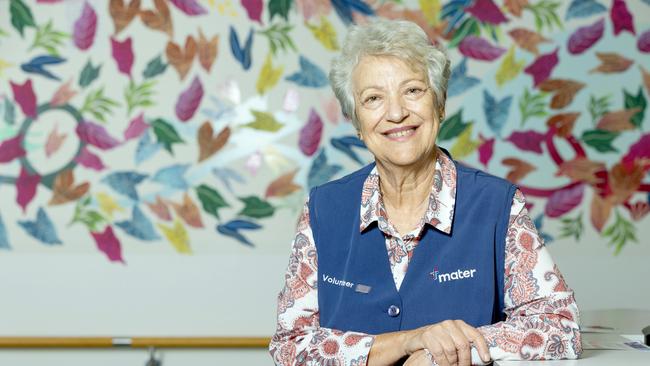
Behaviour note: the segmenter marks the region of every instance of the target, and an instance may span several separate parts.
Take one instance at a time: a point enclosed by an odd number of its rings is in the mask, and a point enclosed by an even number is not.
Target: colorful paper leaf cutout
[[[320,67],[310,61],[304,56],[300,55],[299,62],[300,66],[300,70],[289,76],[285,79],[304,87],[318,88],[323,87],[329,84],[326,74]]]
[[[569,105],[573,101],[575,94],[583,88],[585,84],[576,81],[564,79],[547,79],[538,86],[541,91],[554,93],[553,97],[551,101],[550,107],[554,109],[561,109]]]
[[[465,8],[465,11],[472,15],[481,22],[495,25],[502,23],[509,21],[508,20],[497,6],[492,0],[477,0],[470,6]]]
[[[162,231],[164,235],[178,253],[185,254],[191,254],[191,250],[190,246],[189,237],[187,231],[182,223],[179,219],[175,219],[172,227],[160,223],[156,226]]]
[[[327,49],[333,51],[339,50],[336,31],[333,25],[329,21],[325,16],[321,16],[320,21],[320,25],[313,25],[307,22],[306,25],[311,32],[318,41]]]
[[[625,219],[616,210],[616,215],[615,222],[604,230],[602,232],[603,237],[609,238],[608,246],[615,246],[614,255],[619,255],[622,249],[629,241],[638,242],[636,235],[636,227],[629,221]]]
[[[506,174],[506,179],[515,184],[518,182],[531,172],[537,169],[534,166],[527,162],[520,159],[510,157],[512,158],[506,158],[502,160],[502,164],[511,167],[510,171]]]
[[[627,31],[635,35],[634,23],[633,22],[632,15],[627,8],[627,6],[624,0],[613,0],[612,5],[610,12],[610,15],[613,25],[614,34],[617,35],[623,31]]]
[[[631,121],[635,127],[640,128],[644,120],[646,105],[647,107],[647,102],[640,86],[637,95],[633,95],[624,90],[624,107],[629,110],[630,109],[639,108],[638,112],[632,116]]]
[[[647,134],[642,135],[639,140],[630,146],[627,154],[623,157],[622,162],[627,165],[631,165],[637,160],[642,161],[645,159],[650,159],[650,133],[645,133]]]
[[[114,198],[108,194],[103,192],[96,193],[96,199],[101,211],[105,214],[111,219],[115,211],[121,212],[125,212],[124,208],[120,206],[118,202]]]
[[[595,229],[599,232],[601,232],[605,224],[608,220],[610,216],[613,204],[610,198],[605,199],[598,194],[593,194],[592,198],[590,214],[590,219]]]
[[[159,218],[166,221],[171,221],[172,217],[167,205],[160,197],[161,196],[156,195],[156,202],[146,202],[146,204],[153,213]]]
[[[1,215],[0,216],[0,249],[6,250],[10,250],[11,246],[8,239],[6,225],[5,225]]]
[[[578,28],[570,37],[568,43],[568,49],[571,54],[581,54],[593,46],[597,41],[601,39],[604,33],[604,19],[601,19],[592,24],[584,27]]]
[[[37,114],[37,105],[36,96],[34,92],[32,87],[32,83],[31,79],[27,79],[23,84],[17,84],[10,82],[14,97],[14,99],[18,104],[25,115],[31,118],[36,118]]]
[[[67,136],[68,135],[64,133],[60,134],[58,132],[58,125],[55,125],[55,127],[48,135],[46,141],[44,151],[45,149],[45,154],[48,158],[60,149]]]
[[[227,223],[219,225],[217,227],[217,231],[222,234],[233,238],[237,240],[243,244],[253,247],[254,245],[244,236],[238,231],[243,230],[257,230],[261,228],[261,226],[253,222],[245,220],[232,220]]]
[[[203,226],[200,213],[198,207],[186,192],[183,197],[183,201],[179,204],[174,202],[169,202],[178,216],[180,217],[189,225],[196,228],[202,228]]]
[[[444,141],[449,140],[454,138],[461,134],[472,122],[463,122],[462,115],[463,109],[461,108],[453,115],[444,120],[440,128],[438,135],[438,141]]]
[[[77,200],[86,194],[90,188],[90,184],[86,182],[76,185],[74,181],[74,173],[72,169],[66,169],[62,171],[55,177],[52,188],[52,197],[48,204],[51,205],[57,205],[66,203]]]
[[[617,53],[604,53],[596,52],[596,56],[600,59],[601,63],[599,66],[591,70],[590,69],[590,73],[618,73],[626,71],[634,62],[633,60],[624,57]]]
[[[144,121],[144,117],[142,113],[135,117],[130,121],[129,125],[123,134],[125,141],[138,138],[149,128],[149,124]]]
[[[580,184],[559,190],[553,193],[549,198],[546,203],[544,211],[545,215],[552,218],[559,217],[564,215],[580,205],[583,199],[585,184]]]
[[[282,75],[284,68],[285,67],[281,65],[276,68],[273,67],[271,54],[267,54],[266,58],[259,75],[257,80],[256,87],[257,92],[262,95],[267,91],[276,85]]]
[[[235,193],[232,186],[231,181],[234,181],[241,184],[245,184],[246,180],[238,173],[234,170],[229,168],[218,168],[216,167],[212,169],[212,173],[222,182],[231,193]],[[247,165],[246,168],[250,168]]]
[[[500,136],[501,131],[508,118],[509,111],[512,100],[512,96],[505,97],[501,100],[498,100],[490,94],[486,88],[483,93],[484,99],[483,108],[488,125],[497,136]]]
[[[498,86],[502,86],[507,82],[517,77],[523,68],[525,64],[525,60],[521,60],[517,61],[515,58],[515,48],[511,47],[503,59],[495,76],[496,81]]]
[[[77,91],[71,89],[71,84],[72,80],[70,79],[65,83],[60,86],[54,94],[49,104],[53,107],[63,105],[68,103],[70,99],[76,95]]]
[[[340,171],[341,171],[343,167],[337,164],[328,164],[327,157],[325,154],[325,150],[321,148],[320,152],[312,162],[308,175],[308,185],[309,189],[327,182]]]
[[[211,124],[209,121],[205,121],[199,129],[197,135],[197,140],[199,147],[199,156],[198,161],[200,162],[210,157],[224,147],[230,137],[231,133],[230,128],[226,126],[217,136],[213,136],[213,129]]]
[[[202,84],[198,76],[196,76],[189,87],[179,95],[176,105],[175,110],[176,115],[181,121],[186,122],[194,115],[199,106],[204,93]]]
[[[627,130],[633,130],[636,126],[629,120],[641,110],[638,106],[634,108],[621,110],[605,113],[599,121],[596,126],[596,128],[601,130],[613,132],[619,132]]]
[[[524,72],[532,76],[533,78],[535,88],[542,82],[549,78],[553,70],[558,63],[559,62],[558,55],[559,48],[556,48],[553,52],[539,56],[533,63],[525,68]]]
[[[372,8],[362,0],[332,0],[331,3],[340,19],[347,25],[349,25],[354,22],[353,17],[353,11],[369,16],[375,14]]]
[[[312,156],[317,150],[321,140],[323,129],[323,124],[321,119],[317,112],[312,108],[310,111],[309,117],[307,122],[300,131],[299,140],[298,144],[301,151],[308,156]]]
[[[97,15],[94,9],[86,0],[81,14],[74,24],[73,38],[75,46],[82,50],[87,50],[92,46],[97,28]]]
[[[124,0],[111,0],[109,4],[109,11],[114,23],[115,29],[115,34],[119,34],[123,29],[125,29],[138,14],[140,10],[140,0],[131,0],[125,7]]]
[[[200,15],[207,14],[207,10],[196,0],[170,0],[171,3],[184,13],[189,16],[196,16]]]
[[[458,47],[459,51],[465,56],[474,59],[484,61],[492,61],[498,58],[506,52],[506,49],[493,45],[486,40],[477,36],[471,35],[464,38],[460,43]]]
[[[146,160],[150,158],[157,152],[158,152],[163,145],[160,143],[153,143],[150,136],[148,131],[145,131],[140,139],[136,148],[135,157],[135,161],[136,165],[138,165]]]
[[[0,163],[6,163],[10,162],[15,159],[25,156],[26,152],[22,146],[23,134],[19,134],[14,137],[3,141],[0,144]]]
[[[219,35],[214,35],[208,40],[204,35],[201,29],[199,29],[198,54],[199,62],[206,72],[210,72],[212,65],[214,61],[217,56],[219,39]]]
[[[508,33],[519,47],[532,53],[538,55],[539,53],[538,44],[543,43],[547,43],[551,41],[538,33],[522,28],[516,28],[509,31]]]
[[[298,170],[294,170],[284,174],[277,178],[269,184],[265,192],[265,198],[274,197],[283,197],[291,194],[301,189],[301,187],[293,182],[293,180]]]
[[[539,154],[543,154],[542,145],[545,139],[545,134],[532,130],[526,131],[514,131],[505,141],[509,141],[519,148],[520,150],[533,152]]]
[[[45,211],[42,207],[39,207],[35,221],[31,221],[27,220],[23,221],[18,221],[18,223],[25,231],[29,235],[43,243],[48,245],[63,244],[61,240],[59,239],[54,225]]]
[[[9,6],[9,10],[11,17],[11,23],[14,27],[20,33],[21,37],[24,36],[24,27],[36,27],[34,19],[31,11],[29,7],[21,0],[10,0]]]
[[[548,127],[555,129],[555,134],[560,137],[566,138],[572,135],[573,128],[578,117],[580,116],[580,112],[570,112],[568,113],[562,113],[554,115],[549,118],[546,123]]]
[[[124,263],[124,259],[122,257],[122,251],[121,244],[119,240],[115,235],[113,231],[112,226],[107,225],[103,232],[95,232],[91,231],[91,235],[95,241],[97,246],[100,251],[104,253],[111,262],[120,262]]]
[[[351,147],[357,147],[361,148],[366,149],[365,144],[356,136],[349,135],[337,138],[332,138],[330,141],[333,147],[339,151],[343,153],[361,165],[365,165],[366,164],[355,152]]]
[[[161,54],[149,61],[143,73],[143,77],[146,79],[153,78],[165,72],[167,68],[168,64],[165,64],[162,60]]]
[[[101,181],[111,187],[114,191],[123,195],[135,201],[139,200],[136,186],[149,176],[148,175],[130,171],[118,171],[110,174],[102,179]]]
[[[98,148],[102,150],[109,150],[119,145],[121,143],[109,134],[107,130],[102,126],[95,123],[86,121],[78,124],[75,130],[81,141]]]
[[[467,69],[466,65],[467,61],[467,58],[463,58],[461,62],[456,66],[452,69],[447,92],[449,98],[461,94],[471,88],[479,84],[481,82],[478,78],[467,75]]]
[[[115,38],[111,37],[112,55],[117,64],[118,68],[120,72],[126,75],[131,76],[131,69],[133,65],[134,61],[134,55],[132,47],[132,40],[130,36],[125,40],[121,42],[116,40]]]
[[[250,20],[256,21],[261,24],[262,24],[261,16],[263,11],[264,5],[263,0],[240,0],[241,4],[245,9]]]
[[[230,207],[228,203],[224,199],[222,195],[215,189],[204,184],[197,187],[196,188],[197,195],[202,205],[204,211],[214,216],[218,219],[220,219],[218,210],[225,207]]]
[[[116,222],[115,225],[119,227],[129,235],[138,239],[146,241],[151,241],[158,240],[161,238],[156,231],[152,223],[144,214],[137,205],[134,205],[132,211],[132,216],[131,220]]]
[[[49,79],[56,80],[60,80],[60,78],[48,70],[46,68],[50,65],[54,65],[66,62],[66,60],[58,56],[46,55],[43,56],[39,56],[32,58],[29,62],[21,64],[21,69],[26,72],[43,76]]]
[[[597,129],[593,130],[584,131],[582,135],[581,140],[591,147],[602,153],[605,152],[617,152],[618,150],[612,145],[613,141],[619,134],[615,132],[606,131]]]
[[[186,190],[190,187],[184,177],[185,173],[189,168],[191,164],[174,164],[160,169],[152,176],[152,181],[157,182],[166,186],[172,188],[180,190]]]
[[[40,175],[34,172],[33,174],[29,172],[23,167],[21,165],[21,169],[15,183],[17,192],[16,201],[21,208],[23,209],[23,213],[25,213],[28,205],[33,199],[37,192],[37,188],[41,180]]]
[[[268,202],[255,196],[249,196],[247,197],[242,197],[238,198],[245,204],[245,207],[240,211],[238,215],[242,216],[246,216],[258,219],[272,216],[275,212],[275,208]]]
[[[194,58],[197,52],[197,46],[196,42],[192,36],[187,35],[183,50],[181,50],[180,46],[170,41],[167,43],[166,50],[166,56],[167,60],[177,71],[181,80],[184,80],[191,67]]]
[[[473,123],[458,136],[458,139],[454,143],[449,151],[453,157],[459,159],[463,159],[472,154],[481,144],[481,140],[472,140]]]
[[[89,59],[82,71],[80,75],[79,82],[80,87],[84,88],[91,84],[99,76],[101,65],[94,67]]]
[[[175,129],[170,123],[166,121],[161,118],[156,118],[151,124],[151,125],[159,143],[169,152],[173,155],[173,149],[172,151],[173,144],[180,143],[184,143],[184,141],[179,135]]]
[[[252,62],[252,58],[251,53],[253,41],[253,28],[250,29],[245,43],[243,49],[240,43],[239,38],[234,28],[230,25],[230,44],[232,53],[235,58],[242,66],[244,70],[248,70],[250,67]]]
[[[169,7],[166,0],[154,0],[154,5],[157,10],[141,10],[139,13],[140,17],[145,25],[151,29],[158,30],[165,33],[172,38],[173,34],[173,24]]]
[[[637,41],[637,49],[642,52],[646,53],[650,53],[650,30],[649,30],[647,31],[646,31],[640,35]]]
[[[608,9],[607,8],[595,0],[572,0],[568,8],[565,16],[565,20],[569,20],[573,18],[585,18],[597,14],[604,12]]]
[[[483,164],[486,169],[493,155],[495,138],[486,139],[480,135],[482,142],[478,148],[479,156],[479,161]]]
[[[598,183],[597,173],[600,172],[605,171],[606,167],[604,163],[600,162],[595,162],[583,157],[577,157],[573,159],[563,162],[558,168],[557,176],[566,176],[575,182],[584,182],[592,184]]]
[[[284,126],[276,120],[274,116],[270,113],[260,111],[251,110],[255,120],[242,126],[248,127],[259,130],[271,132],[275,132],[281,129]]]

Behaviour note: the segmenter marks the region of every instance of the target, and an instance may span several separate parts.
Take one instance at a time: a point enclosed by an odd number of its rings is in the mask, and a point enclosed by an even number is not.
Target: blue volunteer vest
[[[355,331],[374,334],[411,329],[449,319],[461,319],[475,327],[494,323],[503,319],[503,298],[505,242],[511,204],[516,187],[504,180],[454,162],[457,172],[457,188],[454,217],[450,236],[427,224],[419,244],[414,250],[406,275],[398,292],[392,277],[384,236],[375,222],[360,233],[360,213],[362,185],[375,164],[369,165],[350,175],[315,188],[311,191],[309,203],[310,221],[317,250],[318,270],[318,298],[321,326],[346,331]]]

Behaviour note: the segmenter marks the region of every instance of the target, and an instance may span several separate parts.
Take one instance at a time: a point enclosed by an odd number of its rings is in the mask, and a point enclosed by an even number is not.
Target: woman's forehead
[[[412,79],[426,81],[425,72],[413,64],[406,61],[398,57],[382,55],[363,56],[359,61],[353,70],[352,74],[353,84],[356,87],[366,87],[366,84],[382,84],[383,82],[392,81],[401,82]]]

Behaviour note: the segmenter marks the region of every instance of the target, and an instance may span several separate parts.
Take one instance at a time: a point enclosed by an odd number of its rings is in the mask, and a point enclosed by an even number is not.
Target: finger
[[[458,324],[450,334],[455,345],[457,351],[458,359],[458,366],[471,366],[471,341],[463,331],[462,329],[464,322],[462,324]]]
[[[410,356],[403,365],[404,366],[429,366],[432,364],[432,360],[426,350],[420,350]]]
[[[475,328],[468,325],[466,327],[462,327],[463,331],[464,331],[466,336],[471,340],[474,346],[477,350],[483,362],[489,362],[491,359],[488,346],[486,341],[482,334]]]
[[[436,338],[430,339],[427,343],[427,347],[429,351],[433,357],[434,361],[440,366],[451,366],[439,338],[435,337]],[[440,332],[436,334],[441,334]]]

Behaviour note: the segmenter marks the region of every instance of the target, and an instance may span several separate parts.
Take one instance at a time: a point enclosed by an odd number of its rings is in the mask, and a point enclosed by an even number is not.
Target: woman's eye
[[[412,87],[414,88],[409,88],[407,91],[407,93],[411,95],[415,95],[420,94],[423,90],[420,88]]]
[[[379,96],[373,95],[368,97],[364,100],[364,104],[367,103],[371,103],[376,102],[380,99]]]

